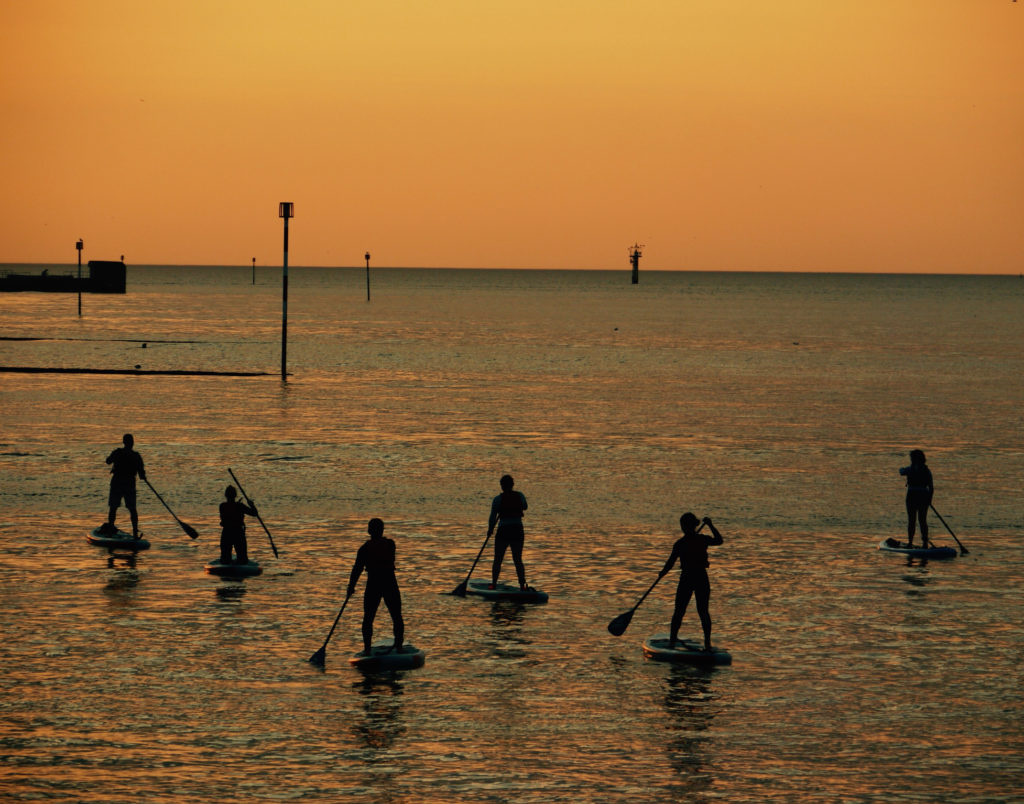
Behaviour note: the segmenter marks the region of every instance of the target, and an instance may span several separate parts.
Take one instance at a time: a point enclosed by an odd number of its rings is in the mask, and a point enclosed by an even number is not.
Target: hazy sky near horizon
[[[367,249],[378,266],[628,268],[627,249],[636,240],[646,245],[642,268],[1019,273],[1024,267],[1024,5],[1007,0],[586,0],[346,0],[208,0],[32,0],[0,0],[2,198],[0,202],[0,262],[75,262],[75,240],[84,238],[83,259],[124,259],[134,264],[281,264],[279,201],[294,201],[289,257],[292,265],[360,265]]]

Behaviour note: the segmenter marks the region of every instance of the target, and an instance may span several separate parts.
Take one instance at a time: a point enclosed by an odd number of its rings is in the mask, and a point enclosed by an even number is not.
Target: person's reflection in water
[[[218,586],[215,591],[216,598],[221,602],[230,603],[239,602],[244,596],[247,590],[244,583],[236,583],[228,585]]]
[[[107,568],[114,571],[109,578],[104,588],[104,593],[109,599],[112,605],[125,606],[129,604],[134,597],[135,590],[139,582],[140,578],[136,568],[136,558],[134,554],[124,555],[112,553],[108,556]]]
[[[111,550],[108,556],[107,565],[109,569],[118,569],[123,568],[135,570],[137,563],[137,555],[134,551],[129,553],[118,553]]]
[[[353,687],[360,695],[364,713],[363,721],[353,725],[354,733],[367,748],[375,750],[367,757],[370,762],[386,760],[387,756],[380,756],[377,752],[390,748],[396,740],[404,734],[406,730],[401,718],[403,686],[398,673],[387,674],[367,674],[354,683]]]
[[[670,735],[666,746],[670,761],[690,794],[707,793],[714,781],[714,776],[709,767],[708,750],[714,743],[707,733],[716,711],[715,695],[709,690],[714,671],[710,669],[678,665],[672,665],[668,679],[665,706],[667,712]],[[697,798],[692,801],[703,801],[703,798]]]
[[[490,614],[492,623],[497,627],[513,628],[517,633],[524,621],[524,616],[527,606],[514,600],[498,600],[493,602]]]
[[[526,606],[515,601],[502,600],[493,602],[490,614],[492,626],[491,633],[493,641],[491,645],[492,655],[497,658],[510,659],[521,659],[526,656],[526,652],[521,646],[531,645],[530,640],[523,635],[522,628]]]

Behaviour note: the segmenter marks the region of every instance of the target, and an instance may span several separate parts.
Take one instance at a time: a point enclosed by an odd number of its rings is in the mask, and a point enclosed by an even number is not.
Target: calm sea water
[[[71,294],[0,294],[0,366],[266,371],[262,377],[0,373],[0,590],[4,609],[0,659],[0,796],[7,800],[130,801],[874,801],[1020,801],[1024,777],[1022,717],[1022,544],[1024,280],[1014,277],[646,273],[635,287],[624,272],[374,270],[369,303],[363,270],[291,269],[287,383],[280,381],[280,269],[216,268],[129,268],[127,296],[84,296],[81,320]],[[707,671],[644,661],[639,641],[668,627],[674,582],[656,587],[621,638],[605,630],[653,582],[686,510],[713,517],[726,541],[710,558],[715,641],[734,655],[733,666]],[[349,606],[328,648],[325,672],[310,665],[340,606],[348,571],[372,515],[396,538],[409,640],[428,652],[424,668],[385,676],[361,675],[345,661],[359,646],[359,606]],[[519,607],[451,597],[483,543],[489,502],[504,471],[528,497],[526,562],[529,581],[552,595],[546,606]],[[141,526],[154,547],[132,559],[93,548],[83,538],[105,515],[107,453],[132,431],[154,487],[200,538],[192,542],[147,488],[140,489]],[[970,552],[949,562],[914,563],[878,553],[877,542],[905,529],[900,467],[913,446],[926,450],[937,483],[935,506]],[[257,503],[281,553],[275,560],[259,523],[249,529],[250,552],[266,568],[263,576],[235,583],[205,576],[202,565],[218,551],[217,509],[231,467]],[[934,540],[956,546],[933,515]],[[682,632],[701,633],[692,610]]]

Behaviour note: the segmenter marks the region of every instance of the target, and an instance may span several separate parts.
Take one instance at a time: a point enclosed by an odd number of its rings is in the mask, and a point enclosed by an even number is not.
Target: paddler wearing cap
[[[701,522],[692,512],[686,512],[680,518],[680,527],[684,535],[675,542],[671,554],[659,574],[659,578],[664,577],[679,559],[681,571],[675,598],[675,609],[671,620],[669,648],[675,648],[682,620],[691,597],[696,596],[696,604],[704,635],[704,649],[711,652],[711,619],[709,611],[710,585],[707,570],[708,565],[708,546],[723,544],[723,538],[708,516],[702,520],[712,535],[697,532]]]

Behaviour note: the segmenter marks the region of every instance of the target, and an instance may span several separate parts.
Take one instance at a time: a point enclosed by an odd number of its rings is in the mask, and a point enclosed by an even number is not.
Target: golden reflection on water
[[[664,703],[667,719],[668,740],[666,746],[669,760],[681,779],[685,780],[687,793],[696,794],[703,793],[711,789],[714,783],[713,762],[708,758],[714,749],[712,737],[706,733],[712,725],[716,703],[712,692],[715,670],[681,666],[670,666],[666,682],[667,689]]]
[[[402,697],[404,690],[399,672],[390,674],[363,674],[361,678],[352,683],[352,688],[358,693],[363,711],[363,717],[352,724],[353,734],[369,748],[376,751],[367,754],[367,761],[374,762],[385,760],[379,751],[389,748],[407,731],[402,721]]]
[[[298,292],[291,379],[4,375],[5,430],[0,447],[0,588],[5,607],[0,704],[0,762],[18,794],[90,801],[153,799],[251,801],[260,797],[366,801],[438,799],[468,801],[642,801],[995,800],[1019,781],[1024,748],[1019,727],[1020,552],[1011,478],[1024,474],[1018,457],[1020,301],[999,286],[981,302],[963,299],[956,280],[859,280],[660,277],[625,298],[611,282],[570,304],[555,288],[535,292],[521,276],[500,287],[382,288],[373,305],[351,303],[330,276],[317,274],[317,291]],[[108,366],[142,362],[163,368],[273,369],[277,356],[274,294],[184,271],[180,284],[134,288],[127,299],[93,299],[84,322],[69,321],[54,300],[3,300],[6,332],[64,339],[0,343],[5,363]],[[682,509],[713,516],[725,537],[710,566],[715,639],[734,654],[734,666],[710,673],[644,662],[638,642],[669,624],[673,584],[657,586],[620,639],[606,633],[607,622],[636,603],[672,547]],[[395,537],[410,640],[428,651],[425,667],[391,677],[362,677],[344,661],[358,646],[358,612],[345,612],[320,671],[308,664],[338,610],[351,560],[375,514]],[[935,462],[972,554],[926,565],[878,556],[878,539],[903,528],[901,488],[892,476],[908,440],[946,444]],[[530,499],[525,558],[531,582],[552,595],[545,607],[452,598],[478,549],[497,477],[508,469]],[[105,456],[126,429],[134,432],[153,482],[201,538],[192,543],[146,490],[139,510],[153,548],[136,556],[109,556],[85,544],[84,534],[104,514]],[[202,572],[217,544],[217,510],[230,466],[238,470],[272,527],[281,558],[252,530],[249,550],[264,566],[263,576],[227,584]],[[893,380],[922,391],[909,406]],[[700,634],[694,612],[687,612],[686,637]],[[1000,465],[1001,494],[993,493],[991,465]],[[908,310],[898,294],[911,292],[920,303]],[[829,286],[824,306],[807,290]]]

